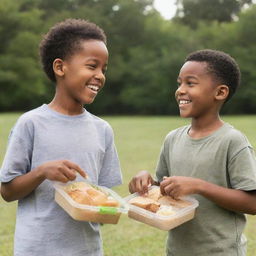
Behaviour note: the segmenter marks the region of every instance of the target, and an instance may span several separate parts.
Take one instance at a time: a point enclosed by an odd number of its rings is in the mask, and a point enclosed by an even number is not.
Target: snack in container
[[[81,221],[87,221],[100,223],[117,224],[122,213],[127,213],[128,208],[126,202],[116,193],[112,190],[106,187],[94,185],[88,179],[83,181],[77,181],[69,182],[66,184],[57,182],[54,184],[55,192],[55,200],[73,219]]]
[[[137,193],[132,194],[124,198],[129,205],[128,217],[144,223],[157,228],[167,231],[176,227],[194,218],[196,209],[199,204],[197,200],[190,196],[183,197],[177,200],[176,200],[169,196],[164,196],[162,195],[158,186],[151,186],[147,195],[141,196]]]

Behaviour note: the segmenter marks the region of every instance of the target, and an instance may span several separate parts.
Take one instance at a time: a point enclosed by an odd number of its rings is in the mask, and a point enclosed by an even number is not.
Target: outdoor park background
[[[185,57],[191,51],[206,48],[211,48],[226,51],[236,59],[240,66],[242,74],[241,86],[232,100],[222,109],[223,119],[246,134],[252,144],[256,148],[255,126],[256,122],[256,72],[255,68],[256,58],[256,5],[250,0],[231,0],[227,1],[215,0],[178,0],[177,14],[170,20],[166,20],[154,9],[152,0],[8,0],[0,0],[0,163],[2,162],[6,148],[9,131],[21,113],[51,100],[54,92],[54,86],[42,72],[38,56],[38,45],[43,35],[53,24],[66,18],[84,18],[96,23],[104,29],[108,38],[108,47],[110,54],[106,85],[93,104],[87,107],[89,111],[106,119],[113,126],[124,177],[124,184],[114,189],[122,196],[128,195],[128,182],[138,170],[147,169],[153,173],[161,145],[166,134],[171,130],[189,122],[178,117],[178,110],[174,98],[174,92],[177,86],[176,78]],[[122,216],[118,225],[106,225],[102,227],[105,252],[107,256],[157,256],[164,255],[166,232],[155,229]],[[16,207],[16,202],[6,203],[0,198],[0,256],[11,256],[12,252]],[[256,256],[256,217],[248,216],[246,234],[248,238],[248,256]]]

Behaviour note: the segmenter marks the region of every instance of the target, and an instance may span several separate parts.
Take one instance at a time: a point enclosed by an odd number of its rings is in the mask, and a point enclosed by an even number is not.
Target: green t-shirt
[[[189,126],[179,128],[169,133],[166,138],[162,147],[156,173],[157,181],[162,181],[163,176],[183,176],[199,178],[224,187],[247,191],[256,190],[256,160],[254,151],[247,139],[242,133],[226,123],[211,135],[200,139],[193,139],[188,134]],[[213,202],[199,195],[193,195],[199,202],[199,206],[196,211],[196,215],[194,219],[170,231],[167,243],[167,256],[203,256],[207,255],[214,256],[246,256],[246,239],[243,233],[246,221],[245,214],[227,210],[217,205]]]

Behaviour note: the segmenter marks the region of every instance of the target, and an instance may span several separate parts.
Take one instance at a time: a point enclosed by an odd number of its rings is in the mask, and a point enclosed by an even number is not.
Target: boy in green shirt
[[[199,202],[196,217],[192,220],[170,231],[167,243],[167,256],[203,256],[207,255],[216,256],[246,256],[246,239],[243,233],[246,221],[246,214],[256,214],[256,163],[255,154],[251,145],[244,135],[227,123],[223,122],[219,115],[220,110],[224,103],[232,97],[240,82],[240,70],[234,59],[224,52],[212,50],[200,50],[192,53],[187,57],[178,77],[178,88],[175,95],[179,106],[181,117],[191,118],[191,125],[179,128],[169,133],[166,137],[162,147],[156,171],[156,179],[155,181],[147,171],[140,171],[130,182],[129,189],[131,193],[135,192],[146,193],[149,184],[159,184],[162,194],[178,198],[182,196],[193,194]]]

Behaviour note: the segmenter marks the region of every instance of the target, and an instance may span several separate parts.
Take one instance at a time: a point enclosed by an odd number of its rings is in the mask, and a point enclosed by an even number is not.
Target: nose
[[[182,85],[184,84],[180,84],[175,93],[176,97],[177,96],[185,94],[185,86]]]
[[[95,79],[102,82],[103,84],[105,81],[105,75],[102,70],[98,70],[95,74],[94,77]]]

